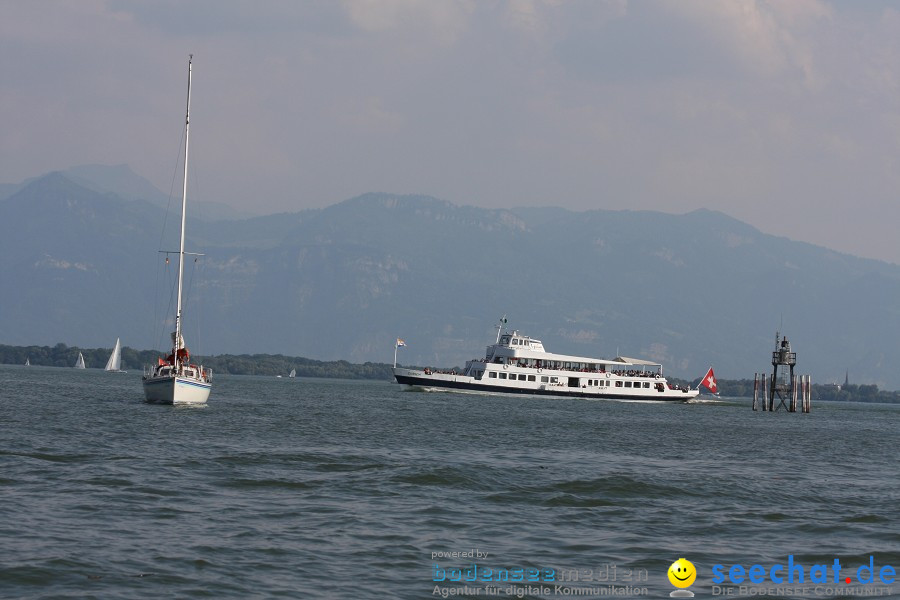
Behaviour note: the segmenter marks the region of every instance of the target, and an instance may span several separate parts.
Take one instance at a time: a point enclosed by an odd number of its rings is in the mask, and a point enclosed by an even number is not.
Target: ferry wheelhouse
[[[514,331],[498,335],[497,343],[487,346],[485,358],[467,361],[462,373],[437,371],[429,368],[421,369],[394,367],[393,372],[398,383],[425,389],[452,389],[482,392],[616,399],[672,401],[686,401],[699,395],[699,390],[670,385],[664,376],[661,364],[635,358],[619,357],[612,359],[591,358],[550,353],[545,350],[541,341]]]

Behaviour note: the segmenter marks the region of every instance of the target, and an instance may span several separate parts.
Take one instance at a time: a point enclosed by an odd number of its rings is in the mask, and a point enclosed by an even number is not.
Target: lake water
[[[144,404],[139,373],[109,374],[96,370],[0,366],[0,598],[433,598],[459,591],[473,597],[666,597],[676,589],[665,574],[675,559],[686,557],[699,572],[690,590],[700,597],[770,594],[783,597],[900,597],[900,584],[880,581],[900,569],[900,406],[814,403],[812,414],[753,413],[748,399],[694,404],[661,404],[412,392],[390,383],[218,376],[208,406],[180,408]]]

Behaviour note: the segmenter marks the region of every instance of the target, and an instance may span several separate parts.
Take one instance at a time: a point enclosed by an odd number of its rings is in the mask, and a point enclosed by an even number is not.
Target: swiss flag
[[[708,389],[714,394],[718,392],[717,381],[712,368],[711,366],[701,382],[701,385],[705,386]]]

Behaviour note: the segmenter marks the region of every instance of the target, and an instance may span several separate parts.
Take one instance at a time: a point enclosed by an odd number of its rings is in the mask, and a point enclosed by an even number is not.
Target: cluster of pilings
[[[753,411],[773,412],[783,407],[790,412],[797,412],[798,404],[803,413],[810,413],[811,405],[811,375],[793,376],[790,386],[785,386],[780,383],[773,383],[774,378],[764,373],[754,373],[754,390],[752,407]],[[776,406],[776,397],[780,402]],[[773,393],[769,392],[774,389]]]
[[[805,414],[810,412],[811,377],[807,375],[797,376],[793,373],[796,362],[796,353],[791,350],[790,343],[786,337],[782,338],[776,332],[776,348],[772,355],[773,374],[770,378],[764,373],[755,373],[754,380],[754,393],[752,407],[754,411],[759,410],[761,400],[762,411],[773,412],[783,407],[790,412],[797,412],[799,394],[802,410]],[[779,404],[775,405],[778,398]]]

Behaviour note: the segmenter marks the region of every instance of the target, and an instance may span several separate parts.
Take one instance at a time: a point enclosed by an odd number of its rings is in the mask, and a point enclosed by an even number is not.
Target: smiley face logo
[[[684,558],[680,558],[674,562],[669,568],[667,573],[670,583],[677,588],[686,588],[692,585],[696,578],[697,573],[696,569],[692,563]]]

